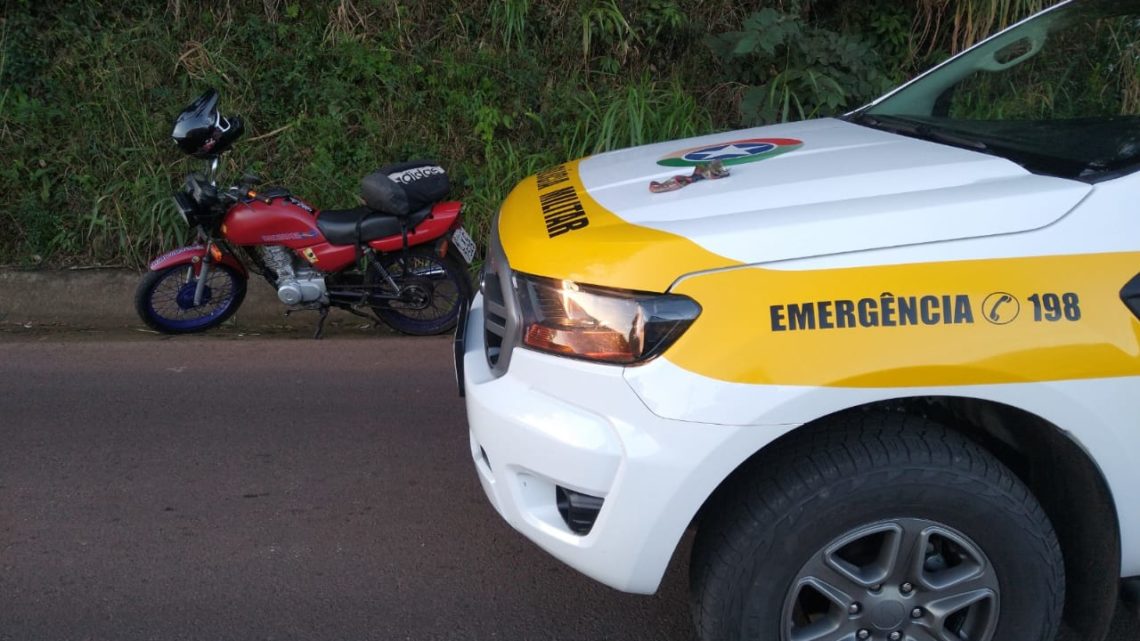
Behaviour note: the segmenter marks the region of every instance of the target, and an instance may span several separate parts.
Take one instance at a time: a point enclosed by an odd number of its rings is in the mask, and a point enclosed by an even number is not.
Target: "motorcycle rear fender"
[[[202,245],[193,245],[174,250],[158,257],[149,264],[149,270],[157,271],[180,265],[189,264],[193,265],[195,274],[199,273],[203,259],[206,254],[206,247]],[[223,251],[219,262],[232,268],[244,277],[248,278],[248,272],[243,264],[233,255]]]
[[[462,203],[457,201],[443,201],[433,205],[431,213],[427,218],[408,233],[408,247],[414,246],[430,242],[444,236],[454,230],[461,222]],[[399,251],[402,247],[402,236],[398,234],[368,242],[373,249],[384,252]]]

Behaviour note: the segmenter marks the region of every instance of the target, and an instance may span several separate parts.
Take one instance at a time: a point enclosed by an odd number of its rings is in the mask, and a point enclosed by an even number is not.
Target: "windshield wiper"
[[[1086,164],[1080,175],[1083,177],[1093,176],[1126,170],[1140,163],[1140,153],[1135,153],[1108,160],[1095,160]]]
[[[1015,163],[1032,173],[1083,180],[1091,180],[1126,172],[1140,163],[1139,155],[1131,154],[1113,160],[1092,162],[1048,154],[1033,148],[1027,148],[1024,140],[1006,140],[988,135],[985,142],[951,130],[945,130],[923,121],[895,115],[858,113],[846,118],[849,122],[910,137],[943,143],[1000,157]]]
[[[919,124],[905,119],[891,116],[887,116],[890,121],[888,122],[881,118],[867,113],[857,113],[851,120],[860,124],[895,133],[914,135],[918,133]]]
[[[897,116],[877,116],[865,113],[861,113],[854,116],[853,120],[862,124],[890,132],[949,144],[977,150],[985,150],[989,148],[987,144],[981,141],[945,131],[928,124]]]
[[[961,136],[940,130],[927,127],[920,129],[920,134],[933,139],[953,145],[966,147],[978,150],[985,150],[990,149],[988,145],[982,141]]]

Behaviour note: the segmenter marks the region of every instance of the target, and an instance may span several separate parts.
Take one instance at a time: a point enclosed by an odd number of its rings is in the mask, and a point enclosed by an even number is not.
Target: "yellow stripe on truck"
[[[680,367],[711,378],[738,383],[854,387],[906,387],[987,384],[1140,375],[1140,325],[1118,297],[1121,287],[1140,271],[1140,252],[926,263],[810,271],[786,271],[747,266],[711,252],[681,236],[628,223],[598,204],[583,187],[575,160],[526,179],[513,190],[501,208],[498,231],[512,269],[547,277],[633,290],[664,292],[683,274],[720,269],[681,280],[673,290],[696,300],[705,311],[664,357]]]
[[[1140,325],[1119,298],[1120,289],[1140,270],[1140,253],[1112,253],[896,265],[811,271],[787,271],[748,267],[699,275],[681,281],[674,290],[700,302],[704,313],[664,356],[676,365],[707,377],[737,383],[886,388],[1007,383],[1140,375]]]
[[[742,264],[711,252],[681,236],[628,223],[599,205],[585,190],[578,173],[578,160],[551,169],[521,182],[506,199],[500,212],[498,227],[501,242],[512,269],[542,276],[598,285],[663,293],[681,274]]]

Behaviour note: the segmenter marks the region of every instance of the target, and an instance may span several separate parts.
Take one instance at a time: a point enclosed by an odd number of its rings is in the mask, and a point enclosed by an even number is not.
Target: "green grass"
[[[454,196],[468,202],[467,227],[480,240],[503,197],[519,179],[553,163],[609,149],[739,126],[740,79],[704,44],[707,34],[737,30],[750,12],[730,0],[469,0],[430,3],[384,0],[337,0],[325,3],[273,0],[74,2],[8,1],[0,15],[0,187],[6,203],[0,210],[0,265],[143,265],[150,257],[188,240],[168,197],[197,162],[179,157],[168,139],[172,116],[208,86],[220,89],[224,111],[245,117],[248,130],[223,167],[235,176],[249,169],[324,208],[355,205],[360,177],[385,162],[426,157],[439,159],[453,174]],[[846,24],[842,28],[876,35],[883,48],[895,47],[884,63],[893,77],[903,74],[908,25],[926,19],[957,20],[953,2],[922,0],[906,11],[884,0],[854,5],[786,1],[769,4],[801,12],[805,20]],[[1011,0],[994,0],[999,21],[1016,11]],[[928,47],[944,51],[950,44],[933,36]],[[975,12],[966,18],[984,24]]]

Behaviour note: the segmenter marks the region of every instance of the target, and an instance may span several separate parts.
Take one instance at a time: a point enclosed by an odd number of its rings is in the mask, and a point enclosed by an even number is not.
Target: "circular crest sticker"
[[[664,166],[679,167],[688,167],[711,161],[718,160],[727,166],[755,162],[796,150],[804,144],[801,140],[788,138],[757,138],[730,141],[686,149],[675,152],[658,160],[657,164]]]

